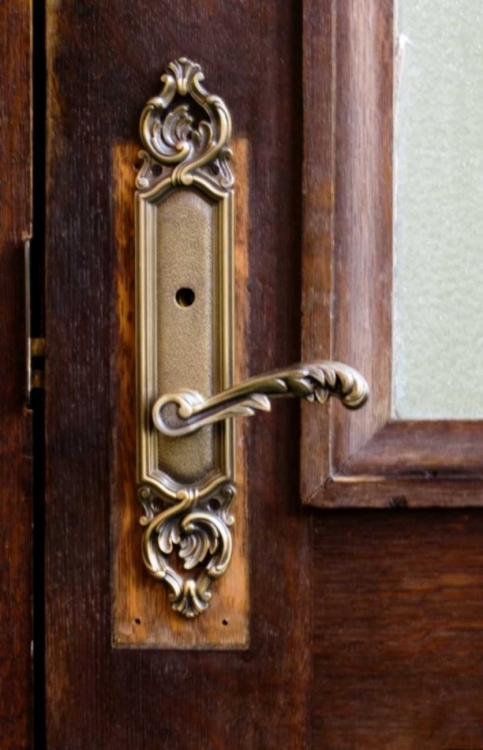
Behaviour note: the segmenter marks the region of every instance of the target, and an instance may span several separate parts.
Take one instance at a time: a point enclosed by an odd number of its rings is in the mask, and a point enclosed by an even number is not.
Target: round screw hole
[[[225,626],[229,625],[228,624],[228,620],[224,619],[223,618],[222,623]]]
[[[137,618],[135,618],[134,622],[136,625],[140,625],[141,623],[141,619]]]
[[[175,297],[177,304],[181,307],[190,307],[193,303],[195,299],[195,293],[192,289],[188,288],[181,288],[177,290]]]
[[[219,511],[221,507],[221,502],[217,499],[215,498],[209,501],[208,505],[209,509],[215,512]]]

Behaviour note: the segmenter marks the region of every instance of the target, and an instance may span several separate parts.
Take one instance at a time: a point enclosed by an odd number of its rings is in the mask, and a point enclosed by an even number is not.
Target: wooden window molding
[[[372,399],[361,412],[348,415],[334,404],[323,415],[302,405],[301,451],[301,488],[303,503],[321,507],[391,507],[474,506],[483,504],[483,422],[470,420],[402,421],[391,419],[392,364],[393,188],[392,162],[393,134],[393,67],[394,63],[393,0],[354,0],[338,4],[330,0],[306,0],[304,14],[304,225],[302,301],[302,359],[333,359],[350,362],[368,379]]]

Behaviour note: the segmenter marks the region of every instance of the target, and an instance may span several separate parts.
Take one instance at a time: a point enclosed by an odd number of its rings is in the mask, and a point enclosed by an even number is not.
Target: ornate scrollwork
[[[369,393],[367,384],[363,377],[353,368],[338,362],[319,362],[311,364],[302,364],[286,369],[251,378],[213,397],[206,399],[199,393],[189,390],[181,390],[175,393],[163,395],[155,403],[152,410],[153,421],[156,427],[161,433],[173,437],[187,435],[215,422],[237,416],[251,416],[258,410],[270,411],[270,398],[285,396],[294,396],[324,404],[331,396],[339,399],[346,408],[356,409],[363,405],[367,399]]]
[[[140,121],[140,133],[145,149],[140,155],[144,162],[138,174],[136,184],[139,190],[146,190],[153,186],[159,178],[152,166],[160,163],[167,171],[173,185],[191,185],[196,172],[200,172],[205,179],[223,188],[229,188],[233,183],[233,176],[227,162],[232,153],[227,146],[231,133],[231,119],[228,109],[220,97],[208,94],[202,84],[204,76],[199,65],[186,58],[181,58],[170,63],[161,79],[164,84],[162,92],[148,101],[142,113]],[[207,119],[203,119],[199,113],[200,109],[206,113]]]
[[[199,502],[198,490],[188,489],[179,491],[177,495],[179,502],[160,511],[157,508],[159,501],[148,487],[139,488],[139,497],[146,514],[139,520],[146,528],[143,536],[142,549],[145,566],[155,578],[165,581],[171,589],[170,598],[173,610],[188,618],[192,618],[202,613],[208,606],[212,595],[209,589],[211,582],[225,573],[230,563],[232,552],[232,537],[229,527],[235,522],[229,511],[236,492],[232,485],[226,485],[212,497]],[[184,577],[169,561],[176,546],[178,550],[178,556],[184,570],[191,571],[199,567],[200,571],[197,576]]]

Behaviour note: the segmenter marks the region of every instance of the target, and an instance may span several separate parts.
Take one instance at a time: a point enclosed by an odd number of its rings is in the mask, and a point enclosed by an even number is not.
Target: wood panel
[[[328,750],[359,748],[366,750],[477,750],[483,746],[483,597],[483,513],[477,509],[469,511],[332,512],[321,515],[314,532],[314,628],[313,747]]]
[[[343,748],[402,750],[476,750],[483,747],[482,669],[483,649],[483,619],[479,593],[483,583],[483,517],[480,510],[409,510],[426,506],[480,505],[483,501],[481,477],[481,424],[468,422],[394,422],[390,421],[391,275],[392,2],[331,3],[327,0],[305,0],[304,51],[305,165],[304,169],[303,322],[302,342],[304,358],[333,356],[358,366],[368,377],[372,390],[371,404],[364,414],[345,414],[338,404],[332,405],[328,422],[310,408],[303,409],[301,481],[303,499],[311,504],[353,510],[317,510],[313,542],[313,665],[311,747],[332,750]],[[320,115],[327,132],[314,135],[311,125]],[[326,150],[332,126],[333,162]],[[355,508],[393,508],[376,513]]]
[[[159,76],[168,60],[187,54],[202,64],[210,90],[220,93],[232,110],[235,138],[248,138],[250,185],[248,235],[250,276],[246,283],[250,312],[246,366],[253,375],[298,360],[300,293],[299,237],[301,229],[300,120],[292,114],[301,111],[300,5],[296,0],[236,3],[214,0],[146,3],[142,0],[89,1],[53,0],[48,3],[49,183],[47,314],[49,349],[56,352],[56,363],[47,370],[46,658],[47,662],[47,733],[49,750],[96,748],[134,750],[144,747],[303,747],[308,740],[310,655],[306,648],[310,635],[310,523],[298,508],[298,468],[293,436],[299,433],[297,403],[279,403],[274,411],[247,422],[248,494],[250,511],[251,617],[251,649],[238,652],[169,652],[160,650],[111,648],[110,544],[109,525],[113,475],[112,433],[116,403],[111,359],[116,349],[116,257],[112,165],[113,143],[136,142],[140,109],[157,88]]]
[[[2,81],[2,93],[0,99],[0,161],[2,172],[0,179],[0,319],[0,379],[2,394],[0,401],[0,420],[2,435],[0,443],[0,478],[1,492],[0,515],[0,609],[3,623],[0,635],[0,746],[6,750],[26,750],[32,746],[33,719],[31,644],[33,636],[32,623],[32,451],[31,418],[25,407],[25,365],[24,348],[25,324],[24,299],[24,241],[32,233],[31,62],[31,3],[20,0],[0,4],[0,77]]]
[[[305,406],[302,413],[301,490],[304,503],[326,507],[389,507],[408,494],[413,507],[480,505],[483,501],[483,427],[482,421],[401,422],[391,418],[392,364],[392,192],[392,138],[394,46],[393,41],[393,0],[366,0],[335,5],[329,0],[306,0],[304,35],[304,101],[305,129],[302,359],[307,360],[327,356],[355,366],[367,377],[371,390],[370,403],[358,414],[347,413],[336,403],[324,418]],[[313,134],[313,123],[322,111],[323,132]],[[325,33],[320,32],[320,21],[325,18]]]

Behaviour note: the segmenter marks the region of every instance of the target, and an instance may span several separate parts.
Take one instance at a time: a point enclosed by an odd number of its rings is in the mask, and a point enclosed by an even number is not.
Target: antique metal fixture
[[[333,395],[351,410],[362,406],[368,395],[367,383],[357,371],[336,361],[301,364],[234,384],[234,227],[233,176],[229,166],[231,117],[223,101],[204,90],[200,66],[183,57],[167,65],[161,93],[149,100],[141,114],[142,164],[136,180],[137,322],[138,495],[144,509],[142,550],[145,566],[154,577],[168,583],[172,608],[188,618],[201,614],[208,606],[212,595],[209,585],[227,571],[232,552],[230,507],[236,495],[234,416],[252,416],[256,410],[270,410],[270,398],[292,395],[323,404]]]

